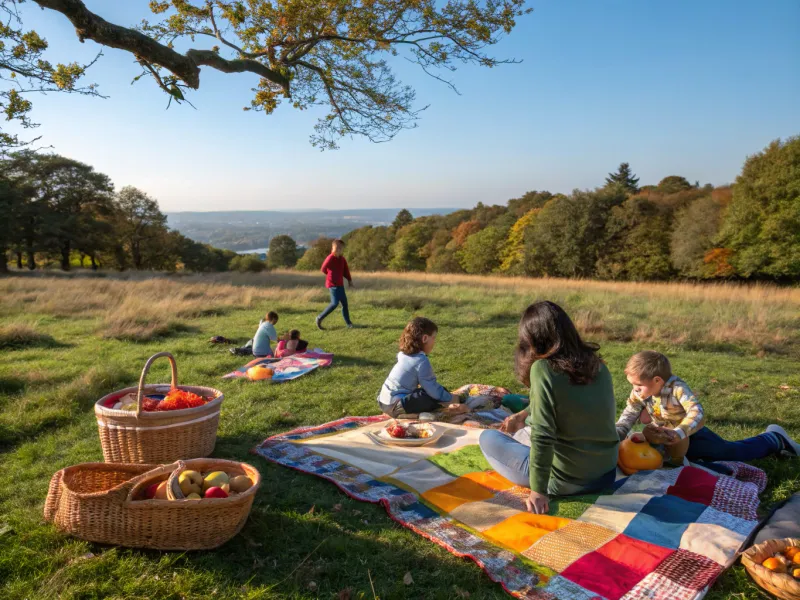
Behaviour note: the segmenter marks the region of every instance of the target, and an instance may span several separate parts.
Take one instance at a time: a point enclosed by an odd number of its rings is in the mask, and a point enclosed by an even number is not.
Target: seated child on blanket
[[[273,355],[270,342],[277,341],[277,334],[275,327],[279,319],[278,313],[271,311],[266,314],[265,318],[261,320],[255,336],[242,347],[238,348],[231,348],[231,353],[237,355],[252,355],[256,357],[269,357]]]
[[[299,352],[304,352],[308,346],[308,342],[304,340],[300,339],[300,334],[299,330],[292,330],[283,335],[282,339],[278,342],[275,353],[276,358],[281,358],[293,355]]]
[[[628,381],[633,387],[625,409],[617,422],[617,432],[622,441],[637,421],[647,424],[642,433],[633,434],[632,438],[637,441],[647,441],[654,445],[664,444],[667,457],[675,463],[681,463],[685,457],[692,461],[749,461],[780,453],[796,456],[800,453],[800,446],[778,425],[768,425],[766,432],[754,437],[734,442],[726,441],[704,426],[704,409],[687,384],[672,373],[670,362],[665,355],[652,351],[644,351],[636,354],[628,361],[625,371]]]
[[[454,396],[438,383],[427,355],[432,351],[435,345],[438,327],[428,318],[417,317],[406,325],[399,342],[400,351],[397,355],[397,361],[383,385],[378,398],[379,407],[385,414],[394,417],[404,414],[415,414],[446,409],[452,414],[468,412],[469,408],[461,404],[463,397]]]

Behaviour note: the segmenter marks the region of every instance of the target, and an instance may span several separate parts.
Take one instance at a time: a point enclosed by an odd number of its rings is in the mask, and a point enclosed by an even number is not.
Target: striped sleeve
[[[682,407],[685,410],[686,414],[680,423],[674,429],[681,439],[688,437],[697,432],[703,426],[704,416],[704,411],[702,406],[689,387],[683,384],[677,383],[674,387],[672,393],[674,398]]]
[[[645,408],[644,402],[640,399],[631,391],[624,410],[620,416],[616,424],[616,429],[620,440],[624,440],[632,428],[639,419],[641,413]]]

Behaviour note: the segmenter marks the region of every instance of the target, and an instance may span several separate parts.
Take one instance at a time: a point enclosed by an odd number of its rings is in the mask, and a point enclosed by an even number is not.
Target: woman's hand
[[[506,418],[501,425],[500,430],[501,431],[510,435],[513,435],[525,426],[525,420],[528,415],[527,409]]]
[[[527,510],[535,514],[546,514],[549,510],[549,497],[531,490],[530,494],[526,501]]]

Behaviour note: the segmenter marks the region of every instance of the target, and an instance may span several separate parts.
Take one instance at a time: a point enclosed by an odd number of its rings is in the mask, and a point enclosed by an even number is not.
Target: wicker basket
[[[87,463],[65,468],[55,474],[51,480],[44,511],[45,520],[52,522],[61,530],[88,541],[121,546],[165,550],[195,550],[215,548],[225,543],[239,532],[248,518],[260,480],[260,473],[249,464],[216,459],[194,459],[161,466],[109,463]],[[147,486],[153,483],[176,478],[185,468],[202,472],[221,470],[234,475],[247,475],[253,482],[253,486],[243,493],[220,499],[186,500],[140,500]],[[168,498],[174,495],[168,487]]]
[[[742,554],[741,561],[747,571],[759,586],[774,595],[785,600],[800,600],[800,582],[788,574],[776,573],[764,567],[761,563],[767,558],[791,546],[800,546],[800,538],[783,538],[785,539],[769,540],[751,547]]]
[[[131,387],[108,394],[95,403],[95,412],[105,462],[157,464],[169,463],[177,460],[209,456],[214,450],[223,395],[219,390],[207,387],[177,385],[177,366],[174,358],[169,352],[162,352],[154,355],[147,360],[142,371],[138,387]],[[200,407],[162,412],[143,412],[142,407],[143,397],[149,393],[163,393],[174,387],[214,399]],[[167,357],[171,365],[171,385],[145,385],[145,378],[153,362],[160,357]],[[119,398],[132,393],[136,394],[137,407],[135,412],[110,408]]]

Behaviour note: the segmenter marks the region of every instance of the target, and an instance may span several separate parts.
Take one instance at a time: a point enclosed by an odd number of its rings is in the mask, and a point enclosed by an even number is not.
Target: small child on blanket
[[[304,340],[300,339],[300,334],[299,330],[292,330],[283,335],[282,339],[278,342],[275,353],[276,358],[282,358],[293,355],[299,352],[304,352],[308,346],[308,342]]]
[[[427,318],[417,317],[407,324],[400,338],[396,364],[391,371],[382,387],[377,399],[382,412],[395,418],[403,414],[415,414],[445,409],[450,414],[457,414],[469,412],[470,408],[462,404],[464,397],[453,395],[438,383],[427,355],[432,351],[435,345],[438,326]]]
[[[704,409],[687,384],[672,373],[670,362],[665,355],[652,351],[644,351],[636,354],[629,360],[624,371],[632,388],[627,404],[616,425],[620,440],[625,439],[634,424],[640,421],[645,425],[643,432],[632,435],[634,441],[647,441],[654,445],[664,445],[666,455],[673,463],[681,464],[685,457],[692,461],[749,461],[775,454],[786,454],[792,456],[800,455],[800,446],[779,425],[769,425],[764,433],[754,437],[734,442],[726,441],[704,426],[705,420]]]

